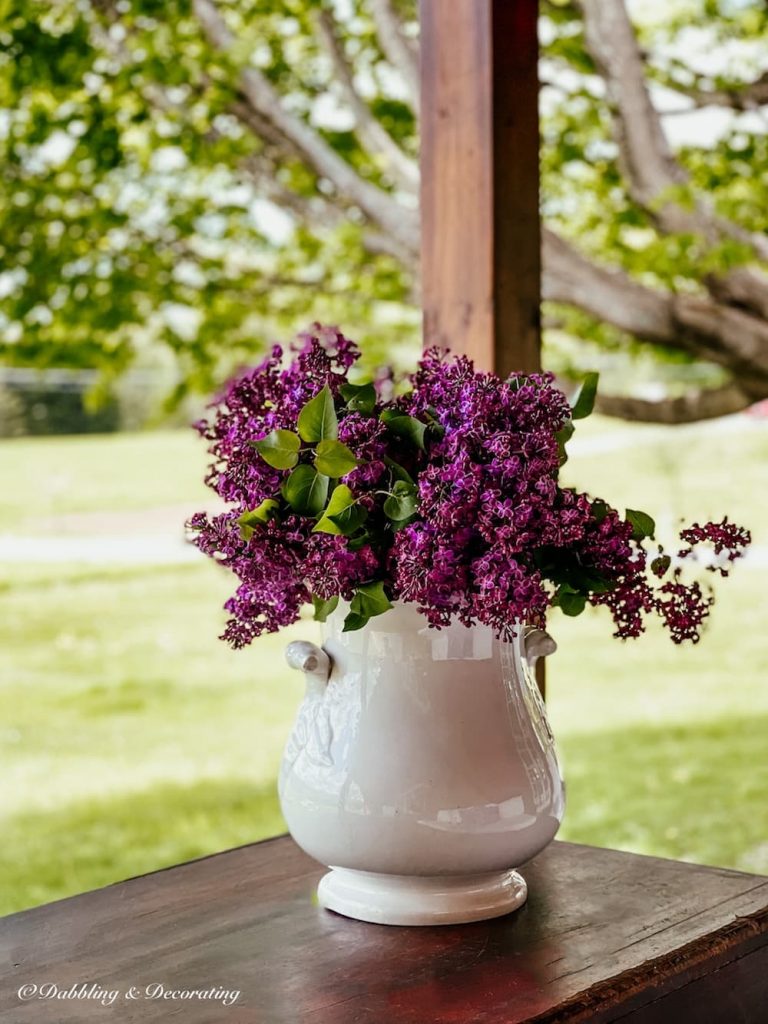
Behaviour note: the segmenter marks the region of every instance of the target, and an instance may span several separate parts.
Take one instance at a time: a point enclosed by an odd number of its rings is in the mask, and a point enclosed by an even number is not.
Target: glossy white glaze
[[[506,912],[523,902],[526,893],[508,871],[530,859],[554,838],[564,811],[563,787],[544,708],[524,654],[522,634],[509,644],[496,641],[487,627],[432,629],[412,605],[398,605],[357,632],[341,633],[345,609],[339,609],[325,624],[322,649],[306,643],[290,644],[288,662],[307,673],[307,691],[285,751],[279,781],[281,807],[292,836],[305,851],[324,864],[347,871],[320,884],[321,903],[343,914],[384,923],[425,924],[474,920]],[[548,653],[546,639],[537,634],[538,653]],[[392,877],[388,898],[386,875]]]
[[[526,901],[528,887],[520,874],[513,870],[477,875],[408,876],[376,874],[336,867],[321,879],[318,889],[318,898],[321,905],[349,917],[378,924],[417,925],[455,924],[484,920],[510,913]]]

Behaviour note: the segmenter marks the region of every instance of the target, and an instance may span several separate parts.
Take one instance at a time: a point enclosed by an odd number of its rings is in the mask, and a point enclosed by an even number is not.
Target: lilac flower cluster
[[[696,640],[713,600],[697,583],[683,584],[680,562],[702,543],[712,543],[720,571],[743,553],[750,534],[726,521],[685,529],[677,563],[660,553],[650,563],[643,541],[653,534],[653,521],[642,513],[628,511],[625,518],[603,501],[561,486],[558,477],[573,419],[589,411],[586,398],[571,408],[549,374],[514,374],[506,379],[475,371],[471,361],[431,351],[424,355],[405,395],[393,399],[389,376],[368,384],[350,384],[349,373],[360,353],[338,330],[317,326],[299,338],[286,365],[278,345],[261,364],[232,382],[216,402],[213,416],[196,424],[213,457],[206,480],[229,507],[219,515],[196,514],[188,523],[195,545],[236,574],[240,586],[225,605],[230,615],[223,637],[236,647],[297,620],[302,606],[311,600],[320,619],[330,612],[339,598],[352,603],[345,628],[357,628],[397,600],[415,603],[435,627],[446,625],[454,616],[466,624],[485,623],[507,638],[518,621],[542,625],[550,606],[576,616],[588,603],[609,608],[619,637],[638,636],[648,615],[657,615],[675,641]]]
[[[724,519],[719,523],[694,524],[680,532],[680,538],[687,546],[679,549],[675,562],[659,548],[659,552],[646,568],[646,551],[639,549],[627,572],[617,574],[612,588],[608,593],[591,595],[591,603],[608,605],[617,626],[616,637],[635,637],[644,631],[644,615],[656,614],[677,644],[687,639],[694,643],[699,642],[701,629],[715,600],[711,588],[704,589],[698,580],[684,582],[684,564],[687,560],[702,561],[701,545],[711,545],[711,554],[716,557],[703,565],[705,569],[727,577],[734,561],[743,556],[752,539],[749,531]],[[653,580],[668,577],[662,585],[654,586]]]
[[[551,598],[534,554],[540,549],[567,547],[582,532],[590,517],[589,500],[558,488],[556,481],[560,457],[556,436],[570,416],[569,404],[548,375],[514,376],[505,381],[491,374],[477,373],[466,357],[446,362],[436,350],[426,353],[413,380],[413,390],[401,401],[405,411],[417,418],[433,417],[442,429],[418,478],[419,516],[396,535],[389,564],[393,582],[401,599],[416,602],[433,625],[445,625],[454,615],[467,624],[476,621],[492,625],[500,636],[508,633],[517,619],[542,624]]]
[[[729,521],[726,516],[720,523],[694,524],[680,533],[680,539],[689,546],[679,550],[678,558],[687,558],[694,554],[697,546],[703,543],[711,543],[713,553],[717,560],[705,567],[711,571],[719,572],[723,576],[728,576],[730,564],[740,557],[752,541],[749,531]]]

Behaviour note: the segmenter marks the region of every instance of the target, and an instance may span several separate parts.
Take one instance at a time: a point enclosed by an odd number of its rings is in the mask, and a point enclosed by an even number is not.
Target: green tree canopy
[[[418,346],[418,27],[413,4],[391,0],[64,0],[56,4],[25,0],[5,8],[0,38],[0,144],[3,152],[0,296],[0,339],[4,360],[22,365],[95,367],[118,374],[148,347],[168,347],[176,356],[186,385],[205,387],[274,337],[292,333],[311,318],[340,323],[367,345],[370,361],[411,356]],[[622,353],[681,365],[692,388],[656,404],[616,394],[603,399],[605,409],[629,416],[680,420],[734,410],[768,394],[768,217],[764,105],[768,104],[768,78],[760,73],[768,15],[759,0],[675,0],[643,9],[643,23],[632,26],[623,0],[550,1],[542,12],[544,259],[548,363],[562,371]],[[695,146],[674,130],[697,110],[705,119]]]

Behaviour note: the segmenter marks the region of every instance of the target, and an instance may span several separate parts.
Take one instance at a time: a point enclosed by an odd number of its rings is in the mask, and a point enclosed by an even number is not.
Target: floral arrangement
[[[506,379],[475,371],[470,360],[431,350],[423,356],[407,390],[395,397],[392,379],[352,383],[348,376],[360,352],[336,329],[316,327],[300,337],[286,366],[279,346],[258,366],[233,381],[214,405],[214,415],[197,424],[213,458],[206,481],[229,506],[221,515],[197,514],[187,523],[196,547],[233,571],[241,583],[225,606],[231,616],[222,637],[237,648],[295,621],[309,601],[322,622],[341,599],[350,603],[343,629],[354,631],[398,601],[415,603],[435,628],[456,617],[465,624],[485,623],[507,639],[518,621],[542,625],[550,606],[576,616],[589,604],[607,606],[619,638],[639,636],[647,616],[658,616],[675,642],[697,641],[714,599],[709,588],[683,580],[683,569],[703,543],[713,548],[708,568],[724,575],[750,542],[749,532],[727,520],[688,527],[679,534],[683,545],[672,558],[654,542],[653,518],[637,509],[621,514],[604,500],[560,485],[559,476],[575,421],[592,412],[598,375],[588,374],[572,407],[548,374],[514,374]]]

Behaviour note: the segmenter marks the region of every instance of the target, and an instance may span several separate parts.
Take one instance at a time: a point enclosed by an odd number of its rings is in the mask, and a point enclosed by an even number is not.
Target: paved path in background
[[[182,504],[132,510],[108,510],[60,515],[54,519],[41,519],[35,523],[36,533],[0,533],[0,563],[34,564],[143,565],[176,565],[198,560],[203,556],[185,540],[184,522],[201,507],[199,503],[194,505]]]
[[[146,565],[174,565],[197,561],[204,557],[179,534],[163,534],[130,536],[122,535],[76,536],[71,535],[51,536],[36,536],[0,535],[0,563],[33,564]]]
[[[598,436],[580,436],[578,430],[567,445],[570,456],[589,456],[618,451],[628,447],[633,449],[644,444],[669,444],[672,440],[676,443],[690,439],[735,433],[757,432],[768,433],[768,418],[739,413],[711,420],[674,426],[664,425],[646,425],[642,427],[619,427],[609,433],[602,433]]]

